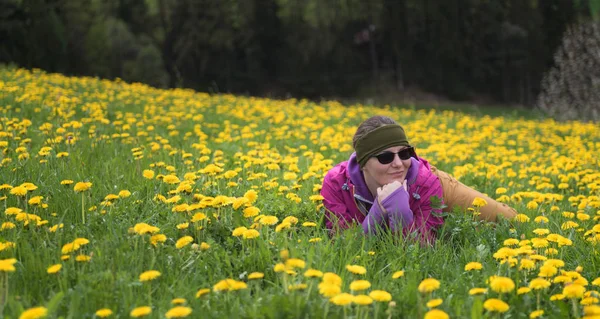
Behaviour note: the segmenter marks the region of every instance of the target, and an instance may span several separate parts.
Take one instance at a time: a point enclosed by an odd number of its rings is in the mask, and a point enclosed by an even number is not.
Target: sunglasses
[[[393,162],[396,154],[397,154],[400,159],[403,160],[407,160],[411,158],[415,153],[413,147],[409,147],[404,149],[403,149],[396,153],[392,152],[385,152],[375,156],[379,162],[379,163],[384,164],[389,164]]]

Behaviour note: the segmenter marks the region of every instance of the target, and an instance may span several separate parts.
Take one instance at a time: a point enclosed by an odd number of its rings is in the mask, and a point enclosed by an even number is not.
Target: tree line
[[[567,26],[590,17],[591,9],[598,1],[586,0],[243,0],[0,0],[0,62],[72,75],[87,75],[143,82],[158,87],[185,87],[214,92],[224,92],[281,97],[287,95],[315,98],[336,96],[349,97],[388,90],[401,92],[409,88],[416,88],[458,100],[467,100],[483,96],[498,102],[531,105],[535,102],[543,75],[552,66],[554,53]]]

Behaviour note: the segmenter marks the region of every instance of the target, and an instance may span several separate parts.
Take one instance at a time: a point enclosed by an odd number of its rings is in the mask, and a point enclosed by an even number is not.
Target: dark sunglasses
[[[383,164],[389,164],[393,162],[394,160],[395,155],[397,154],[400,159],[403,160],[407,160],[411,158],[415,154],[414,149],[413,147],[410,147],[403,149],[396,153],[392,152],[385,152],[375,156],[380,163]]]

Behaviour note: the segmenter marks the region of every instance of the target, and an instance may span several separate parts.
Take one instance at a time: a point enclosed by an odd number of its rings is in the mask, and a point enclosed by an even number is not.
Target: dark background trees
[[[471,100],[482,97],[493,102],[533,105],[544,73],[552,66],[554,53],[564,32],[570,24],[587,18],[597,1],[587,0],[264,0],[0,0],[0,62],[74,75],[87,75],[143,82],[160,87],[187,87],[201,90],[281,97],[288,95],[318,99],[322,97],[353,97],[390,92],[401,92],[413,88],[456,100]]]

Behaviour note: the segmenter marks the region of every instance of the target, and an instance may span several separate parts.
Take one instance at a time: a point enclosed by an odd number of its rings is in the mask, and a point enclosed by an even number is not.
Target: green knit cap
[[[364,167],[368,160],[375,155],[390,147],[399,146],[404,146],[409,147],[410,145],[408,141],[404,130],[400,125],[394,124],[387,124],[379,127],[361,137],[356,143],[356,147],[355,148],[357,160],[361,168]]]

